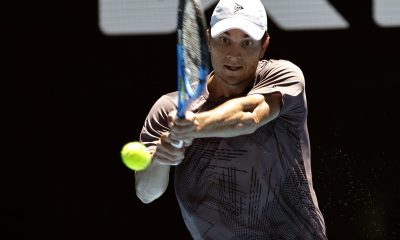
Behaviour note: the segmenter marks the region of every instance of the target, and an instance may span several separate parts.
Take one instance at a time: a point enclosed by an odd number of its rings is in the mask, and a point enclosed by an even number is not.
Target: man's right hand
[[[153,161],[156,161],[163,165],[173,165],[175,166],[180,164],[183,160],[184,159],[185,147],[179,148],[174,147],[172,144],[177,142],[173,138],[172,140],[171,136],[169,132],[164,132],[161,136],[156,148],[156,150],[153,155]],[[191,144],[185,142],[183,146],[187,146]]]

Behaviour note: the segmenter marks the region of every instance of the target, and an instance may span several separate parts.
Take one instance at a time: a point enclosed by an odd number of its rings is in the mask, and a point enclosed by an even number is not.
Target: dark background
[[[14,10],[5,11],[5,33],[6,78],[7,130],[12,133],[5,146],[7,155],[4,162],[18,165],[17,174],[4,175],[3,201],[8,200],[2,206],[3,226],[13,239],[49,238],[54,239],[140,239],[139,232],[149,239],[157,239],[160,234],[167,239],[190,239],[181,218],[171,185],[161,198],[150,204],[142,204],[134,194],[134,174],[121,163],[119,152],[123,144],[137,139],[148,110],[159,96],[176,89],[175,34],[144,36],[104,36],[98,28],[98,1],[75,1],[46,2],[20,1]],[[271,40],[266,58],[288,59],[300,66],[305,74],[309,109],[309,127],[312,146],[312,161],[314,185],[325,220],[329,239],[400,239],[400,209],[399,158],[396,151],[399,147],[398,93],[400,89],[399,76],[400,62],[399,58],[400,28],[381,28],[372,21],[372,1],[331,1],[350,24],[350,28],[342,30],[286,31],[279,29],[271,19],[269,25]]]

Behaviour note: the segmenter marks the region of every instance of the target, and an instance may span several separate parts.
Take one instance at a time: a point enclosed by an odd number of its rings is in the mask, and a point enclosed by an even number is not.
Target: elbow
[[[159,197],[149,196],[148,196],[141,194],[136,193],[137,197],[141,200],[142,203],[147,204],[151,203],[152,202],[158,198]]]
[[[155,167],[155,165],[151,165],[149,170],[143,171],[137,171],[135,174],[135,189],[136,195],[143,203],[147,204],[152,202],[161,196],[166,190],[168,185],[169,177],[169,165],[167,168]]]
[[[256,131],[259,127],[260,125],[255,122],[254,122],[248,127],[247,128],[247,134],[251,134],[255,132],[256,132]]]
[[[143,203],[147,204],[152,202],[162,196],[166,190],[168,183],[168,182],[162,184],[156,185],[151,185],[141,182],[137,182],[135,185],[135,189],[136,195]]]
[[[235,133],[235,134],[231,136],[245,135],[251,134],[253,133],[257,130],[258,126],[255,122],[251,121],[246,121],[241,123],[236,126],[236,130],[235,131],[231,131],[231,133]]]
[[[257,115],[253,113],[247,112],[242,120],[242,127],[244,131],[244,134],[250,134],[255,132],[260,126],[261,122]]]
[[[159,198],[164,192],[165,191],[157,191],[159,192],[153,191],[148,191],[144,190],[136,189],[136,195],[143,203],[148,204]]]
[[[137,194],[137,196],[141,201],[142,203],[147,204],[148,204],[155,200],[156,199],[153,199],[147,198],[141,195]]]

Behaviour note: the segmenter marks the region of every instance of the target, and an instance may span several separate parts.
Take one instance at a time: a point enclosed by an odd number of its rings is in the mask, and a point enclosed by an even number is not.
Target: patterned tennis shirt
[[[186,225],[194,239],[242,239],[246,240],[257,239],[326,239],[324,220],[319,208],[312,182],[310,150],[310,144],[307,126],[307,103],[303,73],[295,64],[285,60],[264,60],[259,62],[253,86],[246,95],[280,92],[282,96],[282,106],[278,117],[251,134],[228,138],[204,138],[194,139],[192,145],[186,149],[184,161],[175,168],[174,183],[176,196]],[[176,107],[177,92],[163,95],[154,105],[145,121],[141,134],[141,141],[154,151],[155,143],[163,132],[168,131],[167,114]],[[207,91],[203,96],[192,104],[192,111],[199,112],[211,109],[230,99],[210,99]]]

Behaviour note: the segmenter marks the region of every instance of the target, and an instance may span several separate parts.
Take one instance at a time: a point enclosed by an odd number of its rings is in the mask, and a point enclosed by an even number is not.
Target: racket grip
[[[176,148],[182,148],[183,146],[183,142],[181,139],[179,142],[175,143],[171,143],[171,145],[172,145]]]

